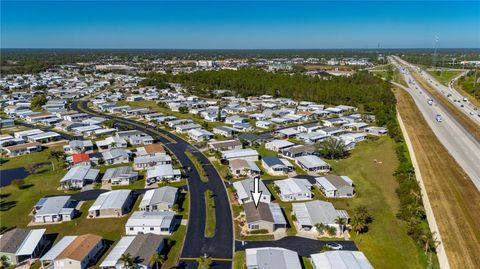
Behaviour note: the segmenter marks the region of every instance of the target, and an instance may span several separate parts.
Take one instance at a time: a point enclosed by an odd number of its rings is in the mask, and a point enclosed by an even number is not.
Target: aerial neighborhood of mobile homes
[[[329,199],[356,199],[355,178],[333,173],[331,163],[318,151],[318,144],[328,140],[341,143],[348,152],[371,137],[386,135],[387,128],[375,126],[375,117],[352,106],[323,104],[266,95],[240,97],[227,90],[218,89],[213,92],[217,98],[201,98],[190,93],[180,84],[170,83],[168,88],[141,87],[137,84],[144,79],[131,73],[136,69],[118,65],[92,66],[92,73],[80,73],[77,65],[57,66],[33,76],[8,75],[0,80],[0,94],[1,119],[0,152],[10,160],[40,159],[40,167],[50,164],[58,177],[51,194],[42,192],[21,218],[29,218],[26,227],[11,229],[0,235],[0,252],[14,265],[30,264],[36,261],[46,268],[123,268],[123,254],[134,255],[136,266],[143,268],[154,268],[150,262],[153,256],[169,250],[167,238],[176,235],[187,222],[184,203],[189,191],[187,183],[193,168],[184,166],[170,149],[168,143],[161,143],[156,129],[162,129],[182,139],[207,157],[228,184],[229,202],[240,209],[234,223],[238,240],[252,238],[256,235],[265,235],[272,239],[296,235],[316,240],[323,237],[349,238],[344,226],[349,225],[350,217],[346,210],[335,208]],[[301,268],[299,256],[295,251],[283,248],[266,247],[246,249],[246,264],[248,268]],[[329,262],[357,264],[357,268],[372,268],[360,251],[334,251],[310,255],[310,259],[315,269]],[[94,225],[105,219],[122,224],[114,241],[102,237]],[[198,60],[196,68],[177,67],[174,73],[221,68]],[[112,120],[109,116],[116,116],[150,126],[148,130]],[[47,234],[59,227],[71,227],[52,241]],[[258,179],[261,193],[258,204],[251,199]],[[73,104],[79,100],[88,101],[89,112]],[[78,235],[77,224],[92,229]],[[246,62],[232,62],[221,67],[243,66]],[[44,104],[36,106],[38,95],[45,96]],[[277,68],[280,62],[268,62],[265,67]],[[127,73],[111,73],[107,70],[121,70]]]

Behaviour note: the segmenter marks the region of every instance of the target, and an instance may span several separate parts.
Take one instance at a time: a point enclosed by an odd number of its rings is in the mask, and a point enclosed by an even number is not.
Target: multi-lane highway
[[[467,98],[460,93],[454,88],[452,83],[449,83],[448,87],[442,84],[427,72],[414,65],[407,62],[397,57],[394,58],[404,66],[414,69],[426,82],[430,84],[431,88],[437,91],[447,98],[447,100],[455,105],[455,107],[472,119],[476,123],[480,126],[480,111],[478,107],[469,102]],[[456,80],[464,74],[461,74],[453,79]]]
[[[478,190],[480,190],[480,143],[459,123],[457,119],[453,116],[429,94],[427,90],[423,89],[405,66],[394,58],[390,57],[389,59],[396,67],[400,69],[409,87],[408,88],[398,84],[397,86],[402,87],[410,93],[419,109],[425,118],[429,126],[433,131],[437,137],[474,183]],[[441,121],[437,121],[437,115],[440,115]],[[433,103],[428,101],[433,99]]]

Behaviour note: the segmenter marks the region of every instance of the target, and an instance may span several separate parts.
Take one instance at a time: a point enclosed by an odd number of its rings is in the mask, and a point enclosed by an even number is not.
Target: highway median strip
[[[198,173],[201,180],[201,181],[206,182],[208,182],[208,176],[204,168],[203,167],[202,162],[201,164],[197,157],[194,156],[191,152],[187,151],[185,151],[186,156],[190,159]]]
[[[207,189],[204,193],[206,210],[206,217],[205,230],[204,232],[206,237],[210,238],[215,236],[216,219],[215,210],[215,202],[214,198],[215,198],[213,191]]]

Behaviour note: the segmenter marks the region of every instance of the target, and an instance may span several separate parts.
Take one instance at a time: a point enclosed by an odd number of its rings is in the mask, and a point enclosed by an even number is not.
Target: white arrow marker
[[[255,177],[254,180],[254,190],[252,191],[251,192],[252,197],[255,207],[258,208],[259,201],[262,194],[262,191],[259,191],[259,177]]]

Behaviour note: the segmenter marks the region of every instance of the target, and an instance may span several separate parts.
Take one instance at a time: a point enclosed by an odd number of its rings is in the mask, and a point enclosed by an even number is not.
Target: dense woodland
[[[342,104],[356,106],[363,110],[377,114],[378,124],[383,125],[387,123],[386,115],[395,111],[395,98],[388,83],[381,80],[366,72],[360,72],[350,77],[339,77],[319,78],[300,75],[276,74],[257,69],[243,69],[236,71],[231,70],[213,71],[202,71],[189,74],[170,75],[156,74],[149,74],[146,80],[142,81],[142,86],[164,86],[166,82],[176,82],[181,83],[196,95],[209,97],[214,89],[223,89],[230,90],[236,94],[243,97],[267,94],[276,97],[287,97],[296,100],[314,101],[324,104],[337,105]]]

